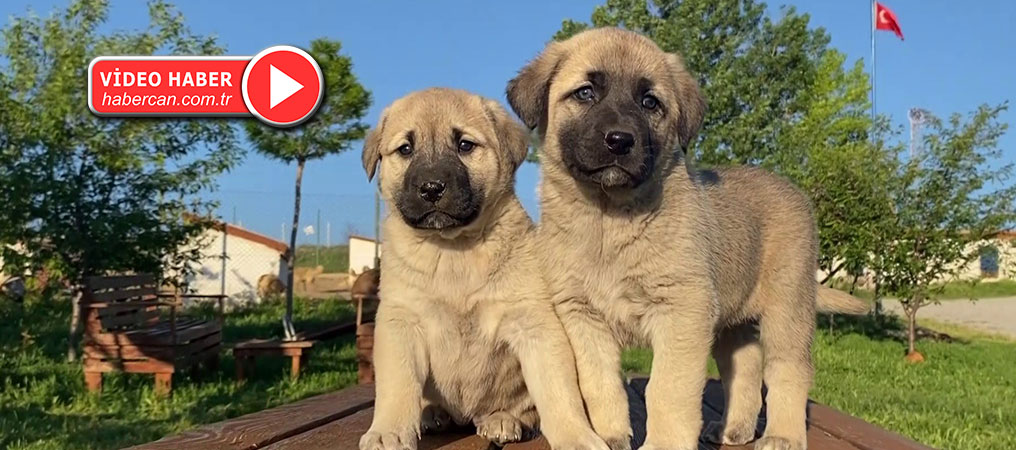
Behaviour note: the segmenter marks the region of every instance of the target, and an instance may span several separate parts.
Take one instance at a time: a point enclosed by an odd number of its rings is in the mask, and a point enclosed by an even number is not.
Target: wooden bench
[[[255,339],[238,343],[233,349],[233,354],[236,361],[236,377],[238,381],[244,381],[248,372],[252,372],[256,356],[273,355],[289,356],[291,360],[291,377],[294,381],[299,378],[302,365],[306,365],[308,355],[317,342],[334,338],[340,335],[350,333],[356,328],[356,324],[352,322],[333,325],[313,332],[296,334],[297,339],[292,341],[285,341],[278,339]]]
[[[140,275],[87,277],[80,306],[85,319],[84,353],[83,366],[85,381],[89,391],[100,392],[102,385],[102,374],[116,370],[132,373],[155,373],[155,391],[161,394],[170,394],[172,387],[172,376],[176,371],[202,363],[214,368],[217,364],[222,337],[221,332],[223,296],[211,295],[160,294],[154,275]],[[190,318],[177,318],[177,308],[181,307],[183,298],[217,300],[219,320],[215,321]],[[168,318],[161,318],[159,307],[169,307]]]
[[[380,299],[375,293],[365,294],[353,293],[352,300],[357,304],[356,323],[356,344],[358,367],[358,384],[369,384],[374,383],[373,349],[375,318]]]
[[[357,450],[359,437],[369,428],[373,416],[374,391],[372,385],[359,385],[340,391],[322,395],[218,423],[202,426],[186,432],[132,448],[146,450],[261,449],[284,450],[309,450],[322,449]],[[929,448],[826,406],[809,402],[808,448],[815,450],[924,450]],[[487,450],[489,443],[468,428],[424,437],[418,448],[423,449]],[[635,434],[633,448],[637,448],[645,439],[645,387],[648,380],[642,377],[630,379],[628,386],[629,408]],[[723,411],[723,390],[719,381],[710,380],[704,394],[703,413],[705,421],[720,419]],[[544,439],[538,438],[530,441],[506,446],[506,450],[550,450]],[[699,450],[715,450],[750,449],[752,445],[737,447],[715,445],[702,442]]]

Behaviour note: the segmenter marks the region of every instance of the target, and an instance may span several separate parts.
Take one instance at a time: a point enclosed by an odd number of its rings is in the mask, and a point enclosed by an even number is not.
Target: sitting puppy
[[[474,423],[479,434],[500,444],[520,440],[525,432],[539,427],[553,448],[607,448],[588,425],[578,387],[572,350],[536,269],[531,244],[532,223],[514,193],[514,174],[527,152],[527,134],[497,102],[458,90],[428,89],[400,98],[383,112],[378,125],[367,137],[362,158],[369,179],[380,170],[380,191],[391,211],[383,223],[385,254],[375,332],[376,401],[373,423],[360,442],[360,449],[416,449],[422,419],[426,426],[444,426],[434,419],[445,413],[458,424]]]

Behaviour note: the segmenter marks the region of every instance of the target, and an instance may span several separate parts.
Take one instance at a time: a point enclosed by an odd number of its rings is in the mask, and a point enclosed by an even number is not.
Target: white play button
[[[269,109],[273,108],[290,97],[297,92],[304,88],[304,85],[298,82],[274,66],[270,65],[270,102]]]

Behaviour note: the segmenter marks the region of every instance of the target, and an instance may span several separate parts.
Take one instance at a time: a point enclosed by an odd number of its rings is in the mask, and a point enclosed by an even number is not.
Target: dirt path
[[[936,305],[929,305],[920,309],[917,314],[919,320],[925,318],[967,326],[984,331],[1002,334],[1016,338],[1016,297],[1004,297],[1000,298],[981,299],[973,302],[966,300],[948,300]],[[894,300],[885,300],[884,304],[887,310],[898,314],[902,311],[898,302]]]

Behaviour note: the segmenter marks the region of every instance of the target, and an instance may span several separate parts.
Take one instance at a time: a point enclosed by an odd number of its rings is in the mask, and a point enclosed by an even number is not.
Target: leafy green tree
[[[999,115],[1009,107],[1004,103],[997,106],[982,106],[966,119],[957,113],[946,121],[933,117],[927,118],[925,136],[917,150],[917,154],[899,166],[892,189],[895,212],[882,247],[877,254],[876,268],[886,293],[899,299],[908,323],[908,355],[916,357],[916,314],[921,307],[936,302],[944,287],[943,281],[951,279],[967,264],[979,256],[984,244],[998,233],[1016,223],[1016,185],[1012,185],[1013,165],[1003,163],[999,140],[1009,126],[999,121]]]
[[[294,210],[289,249],[287,256],[286,311],[284,319],[284,331],[288,339],[293,337],[292,315],[295,253],[301,202],[301,187],[304,168],[307,161],[318,159],[350,149],[352,144],[365,136],[368,126],[360,121],[366,113],[371,101],[370,94],[358,81],[352,70],[352,58],[340,54],[341,43],[326,39],[317,39],[312,42],[309,52],[319,64],[324,74],[324,97],[320,108],[312,118],[297,127],[284,129],[270,127],[252,120],[246,123],[247,134],[258,152],[268,157],[288,163],[296,163],[296,172]]]
[[[835,50],[829,50],[821,57],[813,81],[800,95],[804,111],[777,139],[780,150],[761,164],[785,175],[806,192],[812,200],[819,231],[819,266],[826,275],[822,282],[829,283],[835,276],[844,272],[857,276],[871,266],[873,254],[881,247],[887,223],[892,217],[891,178],[895,172],[898,148],[887,147],[882,138],[873,143],[868,137],[872,128],[868,96],[868,78],[859,60],[848,70],[844,70],[845,55]],[[886,133],[884,123],[879,123],[880,137]]]
[[[153,1],[149,6],[150,24],[143,30],[101,35],[97,32],[107,20],[108,4],[103,0],[74,0],[66,9],[42,18],[33,15],[13,18],[2,31],[0,77],[0,153],[3,163],[0,167],[0,248],[7,272],[45,269],[70,285],[75,293],[67,358],[76,359],[76,337],[80,333],[78,300],[84,276],[125,271],[164,273],[173,266],[179,269],[198,256],[196,249],[184,250],[205,229],[206,221],[185,219],[185,213],[209,214],[213,205],[196,195],[214,187],[214,177],[233,166],[242,156],[229,121],[220,120],[111,119],[95,117],[87,108],[85,82],[89,62],[94,56],[116,54],[216,54],[222,52],[213,39],[191,34],[177,11],[163,1]]]
[[[793,8],[784,8],[782,17],[775,21],[766,14],[766,4],[750,0],[681,0],[677,1],[607,0],[606,4],[595,8],[591,20],[593,26],[620,26],[647,35],[666,51],[680,53],[691,72],[698,75],[709,108],[697,146],[698,159],[708,165],[735,163],[758,164],[779,151],[779,137],[792,125],[795,117],[806,112],[804,96],[816,75],[819,61],[828,46],[829,38],[822,28],[809,28],[809,15],[796,13]],[[588,27],[586,23],[566,19],[554,39],[564,39]]]

